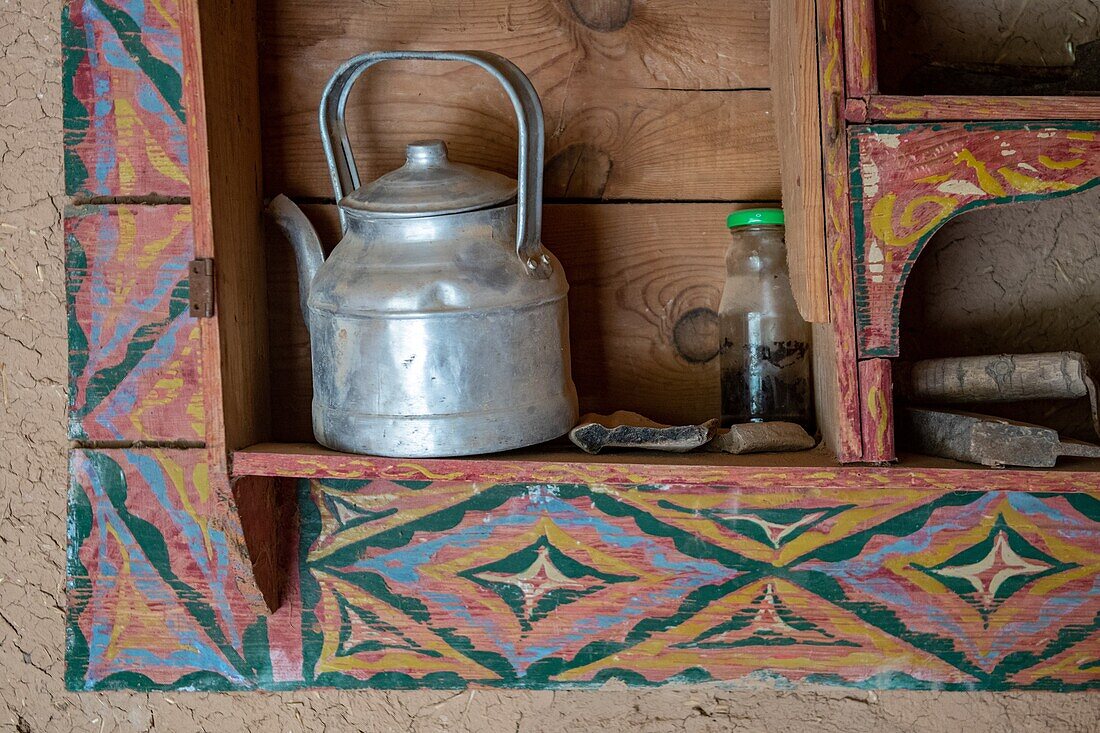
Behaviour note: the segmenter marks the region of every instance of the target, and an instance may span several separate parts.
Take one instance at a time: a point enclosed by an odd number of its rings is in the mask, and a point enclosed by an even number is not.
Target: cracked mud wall
[[[908,360],[951,356],[1076,350],[1086,355],[1095,376],[1100,365],[1100,187],[1062,199],[975,211],[948,222],[929,243],[912,270],[902,304],[901,357]],[[967,409],[1055,427],[1070,437],[1097,442],[1087,399],[1001,406],[971,406]]]
[[[1098,91],[1100,52],[1100,0],[883,0],[879,0],[880,13],[879,60],[880,88],[885,93],[929,94],[996,93],[1060,94],[1071,90]],[[1002,77],[995,70],[999,68],[1008,74]],[[1058,79],[1067,86],[1058,90]]]
[[[879,0],[879,4],[889,8],[884,26],[887,57],[897,59],[910,56],[950,63],[1001,64],[1038,67],[1072,65],[1077,58],[1076,47],[1100,38],[1100,2],[1095,0],[932,0]]]
[[[65,420],[66,346],[61,216],[62,207],[59,0],[0,0],[0,730],[20,731],[344,731],[705,731],[756,730],[891,731],[987,730],[1048,731],[1092,731],[1100,714],[1100,698],[1087,694],[1020,693],[998,694],[884,692],[872,693],[824,688],[722,690],[711,687],[630,691],[619,685],[597,692],[341,692],[322,690],[280,694],[254,693],[68,693],[63,690],[63,640],[66,456]],[[1085,213],[1095,219],[1095,202]]]
[[[1100,187],[1064,199],[979,210],[951,220],[935,235],[917,261],[905,289],[901,321],[901,355],[904,360],[1012,352],[1077,351],[1084,353],[1096,374],[1100,362]],[[883,60],[894,60],[899,68],[883,68],[884,75],[897,77],[906,66],[934,61],[949,64],[1001,64],[1028,67],[1065,67],[1081,61],[1081,47],[1100,40],[1100,0],[890,0]],[[1077,439],[1097,441],[1087,400],[968,408],[972,410],[1047,425]],[[1100,88],[1100,68],[1088,65],[1086,89]]]

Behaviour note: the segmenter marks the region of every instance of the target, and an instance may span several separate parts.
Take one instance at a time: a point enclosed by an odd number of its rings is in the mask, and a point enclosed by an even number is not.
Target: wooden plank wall
[[[300,203],[327,204],[333,199],[317,128],[317,106],[327,77],[344,59],[366,50],[483,48],[509,57],[530,76],[542,99],[547,130],[545,243],[562,260],[570,280],[574,368],[583,410],[635,409],[662,420],[700,420],[717,411],[717,306],[724,276],[725,215],[752,202],[779,203],[779,170],[768,69],[768,0],[618,2],[465,0],[443,4],[420,0],[385,5],[335,0],[321,13],[299,0],[274,0],[260,9],[261,99],[263,114],[265,196],[286,193]],[[515,123],[504,93],[482,71],[453,64],[405,63],[372,68],[351,95],[348,119],[362,177],[366,181],[400,165],[405,143],[424,137],[443,137],[455,159],[515,175]],[[310,440],[308,341],[298,315],[292,262],[284,242],[273,234],[269,255],[273,386],[286,419],[271,426],[274,440]],[[324,206],[309,210],[332,247],[337,236]]]

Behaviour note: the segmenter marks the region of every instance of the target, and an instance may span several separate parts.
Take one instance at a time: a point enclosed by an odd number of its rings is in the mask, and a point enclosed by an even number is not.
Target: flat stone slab
[[[767,422],[732,425],[728,431],[719,435],[706,446],[709,452],[724,452],[734,454],[742,454],[772,452],[787,452],[809,450],[816,446],[816,440],[805,431],[800,425],[786,422]]]

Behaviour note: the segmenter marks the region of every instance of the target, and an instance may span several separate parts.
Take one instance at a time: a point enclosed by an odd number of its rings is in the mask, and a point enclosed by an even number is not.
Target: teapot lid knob
[[[448,151],[446,143],[440,139],[418,140],[408,144],[406,148],[406,161],[409,166],[426,167],[448,162]]]

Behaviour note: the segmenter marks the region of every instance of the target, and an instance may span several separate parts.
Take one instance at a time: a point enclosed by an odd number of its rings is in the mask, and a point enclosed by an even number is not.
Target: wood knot
[[[677,321],[673,330],[673,343],[677,352],[685,361],[695,364],[705,364],[719,355],[719,315],[711,308],[701,307],[686,311]]]
[[[632,13],[633,0],[568,0],[574,14],[586,27],[599,32],[611,32],[621,29],[631,19]]]
[[[612,166],[611,158],[606,152],[595,146],[587,143],[574,143],[561,150],[551,157],[546,165],[545,176],[546,196],[553,198],[572,198],[599,199],[603,197],[609,178]]]

